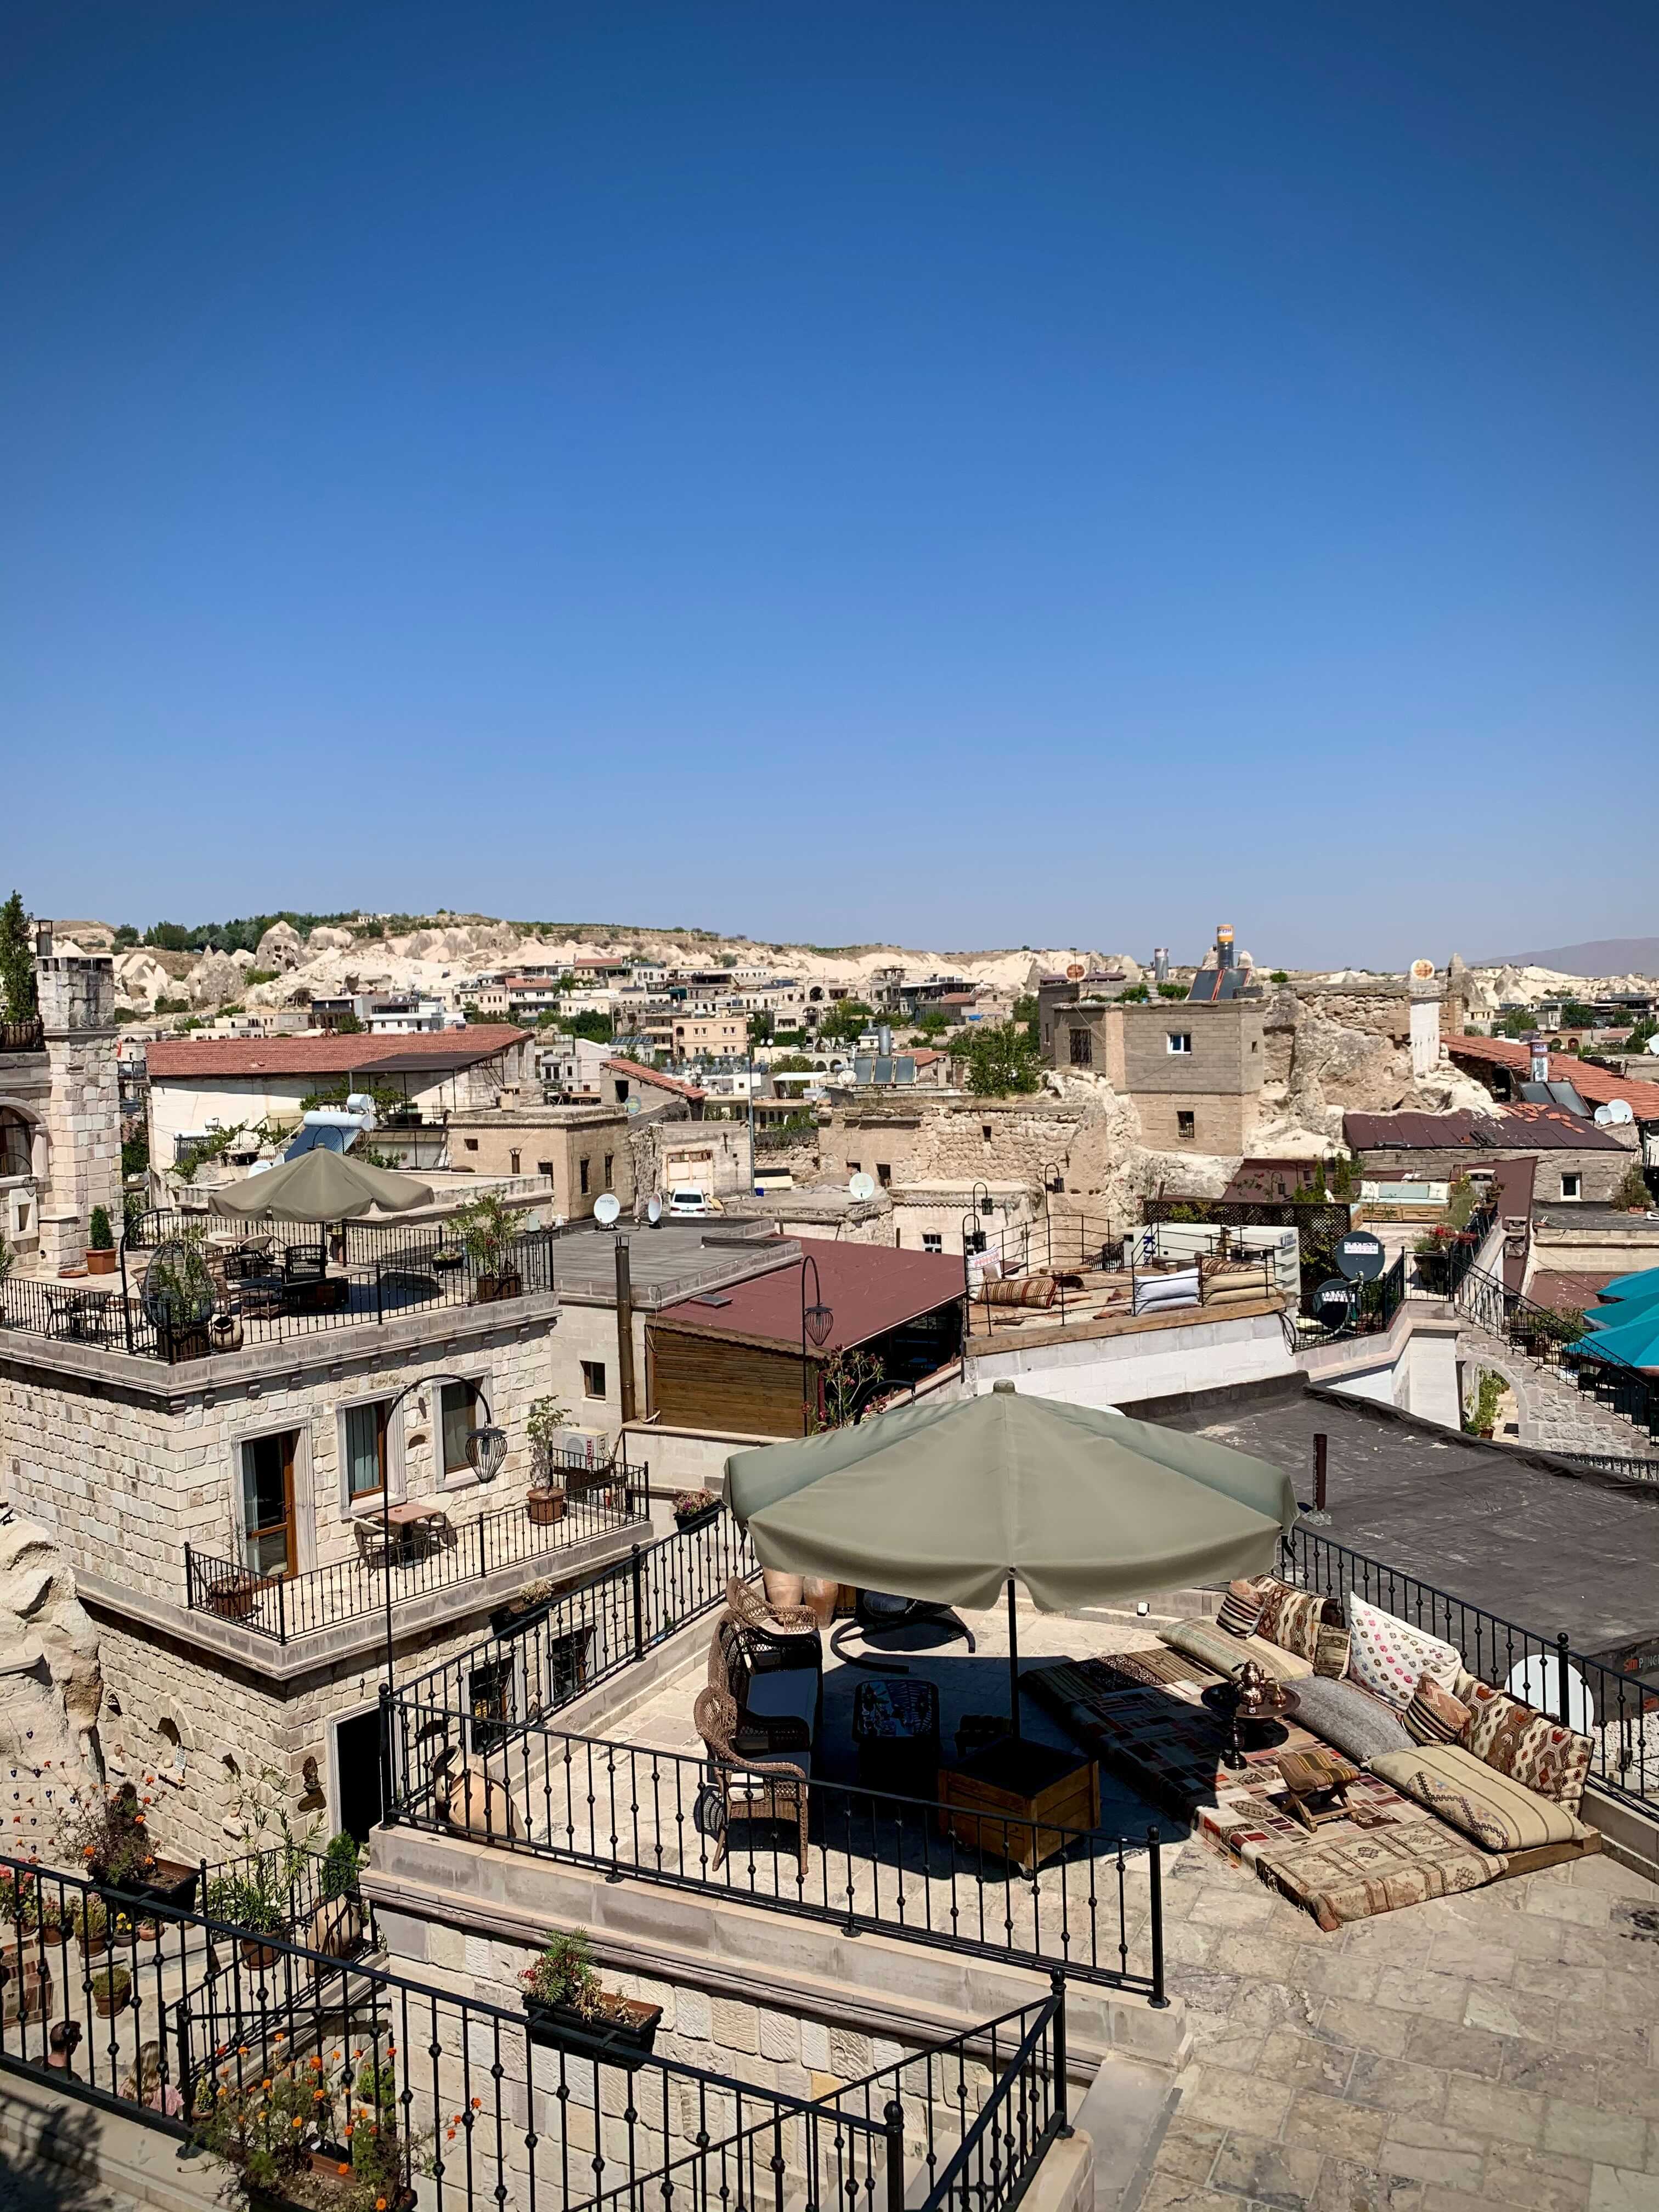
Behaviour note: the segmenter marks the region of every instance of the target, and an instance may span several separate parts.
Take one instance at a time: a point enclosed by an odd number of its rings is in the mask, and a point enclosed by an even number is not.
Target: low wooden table
[[[1031,1869],[1066,1849],[1073,1832],[1091,1832],[1101,1818],[1098,1770],[1093,1759],[1079,1759],[1078,1753],[1010,1735],[939,1774],[940,1827],[967,1848]]]

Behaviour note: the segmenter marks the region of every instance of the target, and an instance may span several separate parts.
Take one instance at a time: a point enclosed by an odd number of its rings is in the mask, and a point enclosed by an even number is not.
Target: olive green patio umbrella
[[[948,1604],[988,1608],[1007,1586],[1012,1642],[1014,1580],[1022,1581],[1040,1610],[1063,1611],[1272,1570],[1280,1534],[1294,1524],[1297,1510],[1289,1475],[1265,1462],[1204,1438],[1098,1409],[1022,1395],[1001,1382],[988,1395],[896,1410],[820,1436],[736,1453],[726,1460],[727,1500],[763,1565]],[[1017,1652],[1011,1651],[1011,1690],[1018,1728]]]
[[[413,1176],[356,1163],[345,1155],[319,1146],[293,1160],[213,1193],[210,1202],[214,1212],[247,1220],[270,1215],[320,1224],[355,1218],[373,1211],[400,1212],[433,1202],[432,1188]]]

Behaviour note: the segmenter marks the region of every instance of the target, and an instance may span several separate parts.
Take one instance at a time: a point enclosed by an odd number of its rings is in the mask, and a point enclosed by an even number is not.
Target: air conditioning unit
[[[557,1431],[557,1449],[568,1457],[575,1459],[586,1468],[597,1469],[608,1465],[613,1455],[613,1446],[608,1432],[604,1430],[571,1426]]]

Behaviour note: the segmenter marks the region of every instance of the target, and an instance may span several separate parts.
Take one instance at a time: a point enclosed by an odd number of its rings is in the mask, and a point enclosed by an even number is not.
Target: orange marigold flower
[[[293,2129],[299,2130],[302,2124],[301,2118],[296,2116],[292,2120],[291,2124]]]
[[[476,2095],[471,2100],[471,2108],[475,2111],[482,2110],[482,2099]]]
[[[351,2169],[348,2163],[342,2162],[339,2166],[337,2170],[339,2174],[343,2177],[349,2175]]]

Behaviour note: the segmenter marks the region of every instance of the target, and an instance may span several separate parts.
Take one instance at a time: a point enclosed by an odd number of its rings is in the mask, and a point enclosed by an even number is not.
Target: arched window
[[[32,1124],[15,1109],[0,1106],[0,1176],[26,1176],[32,1173]]]

